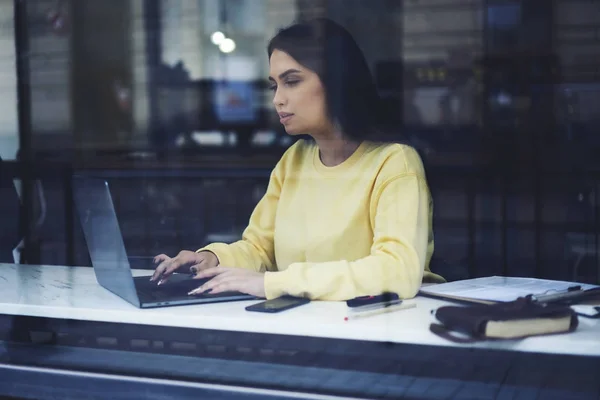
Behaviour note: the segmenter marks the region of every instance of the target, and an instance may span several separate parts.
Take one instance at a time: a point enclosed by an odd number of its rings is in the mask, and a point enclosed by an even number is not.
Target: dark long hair
[[[326,18],[319,18],[313,20],[297,23],[281,30],[270,41],[267,48],[269,59],[275,49],[286,52],[299,63],[317,73],[325,89],[327,111],[332,121],[340,125],[343,133],[352,140],[362,140],[385,136],[385,117],[382,112],[382,103],[365,57],[350,33],[340,25]]]

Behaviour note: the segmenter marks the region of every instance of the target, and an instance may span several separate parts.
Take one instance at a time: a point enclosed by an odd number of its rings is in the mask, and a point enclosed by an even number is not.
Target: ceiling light
[[[225,35],[221,32],[220,31],[216,31],[211,35],[211,39],[212,43],[216,45],[220,45],[225,39]]]
[[[219,48],[223,53],[230,53],[235,50],[236,46],[235,42],[231,39],[230,38],[226,38],[220,43]]]

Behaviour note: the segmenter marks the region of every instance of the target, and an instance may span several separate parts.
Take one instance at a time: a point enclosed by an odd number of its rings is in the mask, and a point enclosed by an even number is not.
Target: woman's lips
[[[287,123],[293,116],[293,114],[289,114],[285,113],[284,114],[280,114],[280,122],[283,124]]]

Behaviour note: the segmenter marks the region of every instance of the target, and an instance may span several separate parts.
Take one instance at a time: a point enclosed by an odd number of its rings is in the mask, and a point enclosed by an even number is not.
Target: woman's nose
[[[278,89],[277,89],[274,94],[273,99],[273,103],[276,107],[284,105],[284,97],[280,90]]]

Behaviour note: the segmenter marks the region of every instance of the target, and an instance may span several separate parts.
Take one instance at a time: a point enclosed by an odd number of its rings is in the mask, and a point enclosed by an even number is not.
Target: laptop
[[[149,270],[147,275],[133,277],[130,261],[127,255],[107,181],[103,179],[80,176],[74,176],[73,182],[74,201],[80,221],[96,278],[99,284],[113,293],[139,308],[154,308],[159,307],[258,299],[254,296],[238,292],[227,292],[215,294],[203,294],[191,296],[186,294],[208,280],[192,279],[189,274],[173,274],[162,286],[150,281],[154,267],[151,256],[147,260]]]

